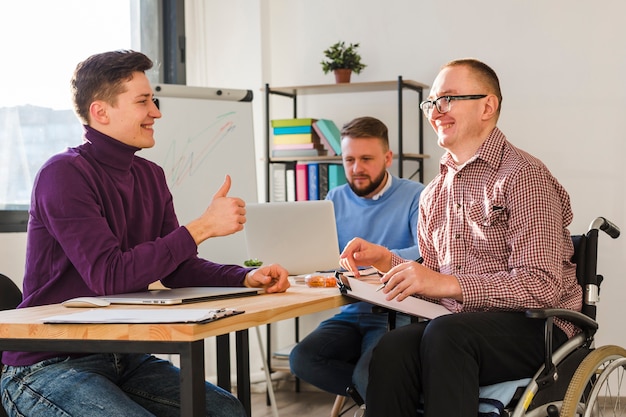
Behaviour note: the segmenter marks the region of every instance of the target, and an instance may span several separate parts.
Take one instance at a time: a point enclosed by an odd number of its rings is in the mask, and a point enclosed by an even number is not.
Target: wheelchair
[[[479,416],[500,417],[626,417],[626,350],[621,347],[611,345],[594,348],[594,336],[599,326],[596,320],[597,305],[603,276],[597,274],[597,250],[600,230],[615,240],[620,234],[619,228],[603,217],[598,217],[591,222],[586,234],[572,236],[575,251],[572,260],[576,265],[576,276],[583,290],[583,304],[581,312],[562,309],[532,309],[525,312],[528,319],[540,319],[545,321],[545,362],[532,378],[518,381],[506,381],[491,387],[481,387],[481,402],[487,402],[488,411],[479,412]],[[552,346],[553,320],[558,317],[572,322],[582,330],[553,352]],[[346,392],[362,410],[364,406],[360,397],[350,386]],[[483,397],[483,391],[494,391],[505,395],[498,397]],[[389,329],[395,328],[393,311],[389,316]]]
[[[599,232],[603,231],[614,239],[619,237],[620,231],[614,224],[602,217],[598,217],[591,222],[586,234],[572,236],[575,252],[572,261],[576,263],[576,273],[579,283],[583,289],[583,304],[581,312],[559,309],[528,310],[526,314],[530,319],[545,319],[545,362],[519,396],[514,396],[515,400],[508,405],[502,415],[512,417],[584,417],[619,416],[626,415],[626,401],[620,397],[626,395],[626,387],[621,387],[625,380],[626,350],[618,346],[611,345],[594,348],[594,336],[598,328],[596,314],[600,288],[604,276],[597,274],[597,253]],[[556,316],[572,322],[582,330],[554,352],[551,345],[553,321]]]

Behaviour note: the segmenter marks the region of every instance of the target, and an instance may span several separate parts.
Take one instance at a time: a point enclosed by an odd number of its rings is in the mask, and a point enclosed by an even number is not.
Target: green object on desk
[[[253,258],[255,259],[251,259],[244,261],[244,266],[249,267],[258,267],[262,265],[263,263],[264,262],[257,260],[259,259]]]

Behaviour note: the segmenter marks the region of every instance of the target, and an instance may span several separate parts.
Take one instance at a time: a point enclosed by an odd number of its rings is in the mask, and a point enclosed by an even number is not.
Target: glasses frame
[[[449,95],[441,96],[433,100],[426,100],[421,102],[419,106],[427,118],[431,116],[435,107],[440,114],[444,114],[450,111],[450,102],[454,100],[474,100],[481,99],[487,97],[487,94],[475,94],[473,95],[463,95],[451,96]],[[446,100],[448,105],[448,109],[445,112],[441,110],[441,103],[442,98]],[[428,104],[433,106],[428,109],[423,108]]]

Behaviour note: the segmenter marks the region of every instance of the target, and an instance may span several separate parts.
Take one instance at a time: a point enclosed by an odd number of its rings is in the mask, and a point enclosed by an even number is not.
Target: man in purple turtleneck
[[[228,235],[243,230],[246,212],[244,200],[227,196],[231,184],[228,175],[203,215],[183,226],[179,226],[163,170],[154,163],[135,155],[136,151],[154,146],[153,124],[161,115],[153,99],[153,92],[145,72],[153,66],[151,60],[140,52],[116,51],[93,55],[78,65],[71,82],[75,110],[85,127],[84,143],[52,157],[41,168],[34,182],[30,210],[22,307],[57,303],[79,296],[95,296],[145,290],[157,278],[167,287],[204,286],[237,286],[264,287],[266,292],[283,292],[289,287],[287,271],[277,264],[254,269],[213,263],[197,256],[197,246],[208,238]],[[178,416],[180,412],[179,370],[169,362],[147,354],[100,354],[82,355],[54,352],[3,352],[2,403],[10,416]],[[243,407],[232,394],[206,382],[206,416],[246,416]]]

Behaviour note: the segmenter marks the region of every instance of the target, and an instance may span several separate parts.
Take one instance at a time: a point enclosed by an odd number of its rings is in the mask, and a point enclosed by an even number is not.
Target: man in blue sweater
[[[24,300],[18,308],[58,303],[79,296],[96,296],[145,290],[157,279],[167,287],[204,286],[237,286],[264,287],[267,292],[283,292],[289,287],[287,271],[276,264],[256,269],[214,263],[197,257],[197,246],[208,238],[231,234],[242,230],[245,220],[245,204],[242,199],[227,196],[231,183],[228,176],[202,215],[183,226],[179,225],[163,170],[154,163],[135,155],[136,151],[154,146],[153,125],[162,116],[153,99],[153,92],[145,72],[153,66],[151,60],[140,52],[116,51],[94,55],[78,65],[71,82],[75,109],[85,128],[84,143],[50,158],[40,170],[35,180],[31,199],[24,284]],[[77,354],[58,352],[4,352],[1,384],[3,405],[10,416],[47,417],[51,416],[136,417],[180,415],[180,371],[169,362],[147,354]],[[237,399],[229,393],[207,382],[205,391],[206,415],[216,417],[245,416],[245,411]]]
[[[421,183],[392,176],[387,170],[392,163],[392,152],[389,147],[387,127],[380,120],[370,117],[360,117],[343,126],[341,134],[342,158],[348,184],[330,190],[327,196],[334,204],[340,249],[344,247],[353,239],[357,237],[385,246],[406,259],[416,259],[420,256],[417,244],[417,222],[420,195],[424,187]],[[373,313],[371,304],[359,302],[342,307],[340,313],[323,322],[311,333],[295,346],[290,355],[290,366],[293,373],[303,380],[323,390],[340,395],[346,395],[346,389],[353,385],[361,396],[365,396],[371,352],[378,341],[387,330],[388,318],[386,313]],[[402,316],[397,324],[407,324],[410,318]]]

